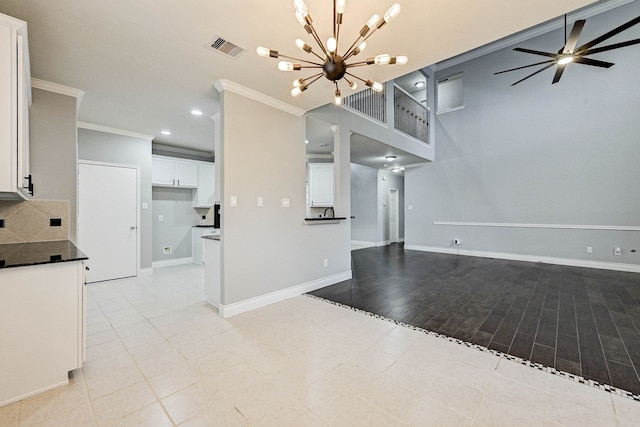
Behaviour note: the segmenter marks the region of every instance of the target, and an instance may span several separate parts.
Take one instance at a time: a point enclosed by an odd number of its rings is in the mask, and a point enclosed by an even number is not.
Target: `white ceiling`
[[[0,12],[28,21],[32,72],[33,77],[85,91],[78,118],[82,121],[155,136],[154,142],[213,152],[214,126],[211,117],[219,111],[219,97],[212,84],[219,79],[230,80],[306,110],[332,102],[332,87],[324,78],[296,99],[289,95],[292,79],[312,73],[279,73],[276,60],[258,57],[255,53],[256,46],[266,46],[294,56],[305,56],[293,45],[296,37],[312,42],[294,18],[292,0],[249,1],[159,0],[1,0]],[[356,70],[361,77],[384,82],[478,47],[592,3],[588,0],[490,0],[463,2],[444,0],[399,0],[403,9],[398,18],[369,39],[365,57],[381,53],[409,56],[409,64],[405,66],[372,66]],[[393,2],[374,2],[350,0],[348,4],[340,39],[348,44],[373,12],[382,15]],[[306,0],[314,22],[323,39],[329,36],[332,7],[330,1]],[[248,50],[234,61],[203,47],[217,34]],[[188,114],[192,108],[200,108],[205,114],[198,118]],[[160,134],[161,129],[170,129],[173,134],[170,138]]]

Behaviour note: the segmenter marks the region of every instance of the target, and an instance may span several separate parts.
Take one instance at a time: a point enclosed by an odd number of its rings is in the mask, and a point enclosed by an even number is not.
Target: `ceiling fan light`
[[[374,63],[377,65],[384,65],[389,64],[391,60],[391,56],[388,54],[379,54],[381,55],[377,55],[374,59]]]
[[[388,10],[385,14],[384,17],[384,23],[388,23],[396,17],[397,17],[401,10],[401,8],[400,4],[396,3],[395,2]]]
[[[337,47],[337,41],[334,37],[330,37],[327,41],[327,49],[330,53],[334,53],[336,51]]]
[[[573,62],[574,58],[574,57],[570,55],[566,55],[558,60],[558,64],[561,65],[565,65],[570,63]]]

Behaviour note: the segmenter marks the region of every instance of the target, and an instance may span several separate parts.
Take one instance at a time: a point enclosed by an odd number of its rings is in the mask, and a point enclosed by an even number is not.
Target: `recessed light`
[[[390,156],[386,156],[385,159],[390,162],[394,161],[397,157],[393,155],[388,155]]]
[[[397,173],[401,171],[402,169],[398,167],[395,167],[391,169],[392,172]]]
[[[166,130],[162,130],[161,133],[161,134],[166,135],[171,135],[172,133],[170,131]]]
[[[419,81],[415,83],[415,85],[417,88],[421,88],[425,86],[425,83],[423,81]]]
[[[202,116],[203,114],[203,112],[199,110],[194,109],[189,112],[193,115],[198,116]]]

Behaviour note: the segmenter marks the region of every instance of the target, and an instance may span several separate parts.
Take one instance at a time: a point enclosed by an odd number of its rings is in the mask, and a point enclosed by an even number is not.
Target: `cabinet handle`
[[[136,226],[130,226],[130,230],[135,230],[136,228]]]
[[[23,187],[23,188],[27,189],[27,193],[32,196],[34,195],[34,186],[32,180],[32,175],[30,174],[26,177],[23,178],[28,181],[28,182],[27,186]]]
[[[180,186],[180,181],[178,178],[177,182],[177,186]]]
[[[176,179],[172,179],[172,185],[175,186],[176,185],[175,180]]]

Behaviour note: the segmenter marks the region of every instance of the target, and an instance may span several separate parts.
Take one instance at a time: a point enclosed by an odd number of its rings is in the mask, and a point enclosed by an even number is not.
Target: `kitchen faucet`
[[[325,209],[324,212],[323,216],[326,217],[327,217],[327,211],[330,210],[331,210],[332,214],[332,217],[330,218],[334,218],[335,216],[335,212],[333,207],[329,207]]]

